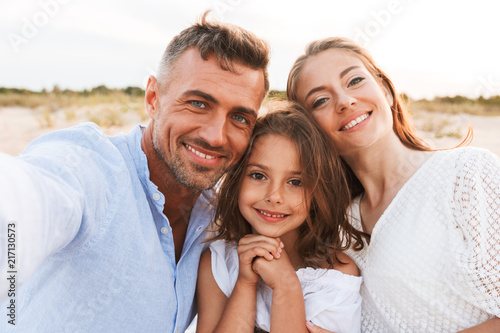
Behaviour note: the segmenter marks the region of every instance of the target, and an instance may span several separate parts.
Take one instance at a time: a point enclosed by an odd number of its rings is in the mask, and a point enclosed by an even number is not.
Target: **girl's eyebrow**
[[[248,162],[247,167],[255,167],[265,170],[269,169],[265,166],[257,163],[249,163]]]
[[[247,167],[256,167],[263,170],[268,170],[269,168],[263,165],[256,163],[248,163]],[[297,170],[296,170],[289,172],[293,175],[302,175],[302,172]]]

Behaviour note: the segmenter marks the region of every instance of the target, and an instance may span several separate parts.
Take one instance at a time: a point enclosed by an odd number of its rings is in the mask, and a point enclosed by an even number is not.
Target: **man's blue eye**
[[[200,101],[191,101],[191,104],[196,107],[199,108],[204,108],[206,107],[204,103]]]
[[[244,117],[240,115],[237,115],[233,116],[233,118],[234,119],[238,122],[243,123],[248,123],[248,120]]]

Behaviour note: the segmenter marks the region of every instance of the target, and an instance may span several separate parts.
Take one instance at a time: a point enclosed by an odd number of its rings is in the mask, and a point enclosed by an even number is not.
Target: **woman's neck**
[[[390,138],[374,145],[358,151],[348,156],[343,156],[363,186],[365,193],[363,199],[369,203],[369,207],[377,207],[384,202],[391,201],[400,189],[425,162],[433,152],[418,151],[410,149],[404,146],[396,135]]]

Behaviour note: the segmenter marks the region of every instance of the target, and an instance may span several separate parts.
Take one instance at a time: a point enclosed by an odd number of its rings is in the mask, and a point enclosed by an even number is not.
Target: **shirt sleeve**
[[[15,251],[9,251],[16,256],[14,268],[17,273],[16,284],[21,285],[30,277],[46,258],[56,253],[70,255],[85,245],[96,235],[102,223],[110,220],[120,203],[121,194],[124,190],[128,175],[122,156],[106,135],[94,124],[83,124],[68,129],[52,132],[34,140],[20,157],[16,158],[4,154],[0,156],[0,243],[1,252],[0,265],[1,272],[12,271],[9,260],[3,249],[15,246]],[[6,297],[7,279],[0,279],[0,298]],[[15,233],[15,240],[8,235]]]
[[[337,333],[357,333],[361,332],[361,297],[358,293],[355,300],[347,301],[340,304],[332,304],[323,308],[323,310],[310,319],[315,325],[325,329],[331,330]]]
[[[464,289],[465,295],[469,295],[468,300],[489,314],[500,317],[500,158],[485,150],[475,150],[459,162],[454,190],[455,217],[464,239],[464,245],[457,254],[457,261],[461,271],[459,275]],[[481,297],[475,296],[479,292]]]
[[[317,282],[309,277],[306,284],[303,284],[304,300],[306,312],[306,318],[318,326],[333,332],[342,333],[359,333],[361,330],[361,310],[362,298],[359,291],[362,279],[361,277],[346,275],[338,276],[342,273],[332,270],[328,270],[328,273],[321,273]],[[332,275],[329,281],[325,281],[328,274]]]
[[[0,154],[0,245],[2,256],[0,260],[0,270],[4,275],[8,272],[15,272],[17,286],[22,285],[33,273],[48,256],[57,251],[69,243],[79,229],[82,212],[82,204],[81,195],[61,178],[24,161],[4,154]],[[7,296],[8,284],[6,279],[2,277],[0,287],[0,300]]]
[[[218,240],[210,243],[212,273],[216,282],[223,293],[229,298],[234,288],[238,275],[239,265],[237,252],[233,244],[222,240]]]

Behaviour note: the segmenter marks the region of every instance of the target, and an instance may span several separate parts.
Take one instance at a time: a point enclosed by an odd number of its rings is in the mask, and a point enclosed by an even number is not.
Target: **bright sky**
[[[252,31],[269,42],[272,48],[270,75],[272,89],[284,90],[289,69],[309,41],[330,36],[344,36],[357,40],[366,46],[378,63],[392,78],[400,92],[405,92],[413,98],[427,98],[459,94],[471,97],[500,95],[500,19],[500,3],[492,0],[458,1],[450,0],[361,0],[356,1],[314,0],[303,1],[281,0],[199,0],[184,1],[146,0],[141,1],[121,0],[38,0],[13,1],[0,0],[0,86],[40,90],[44,88],[51,90],[55,84],[64,89],[82,90],[104,84],[110,87],[144,86],[148,75],[153,74],[164,48],[173,36],[196,21],[206,8],[214,8],[213,17],[239,25]]]

